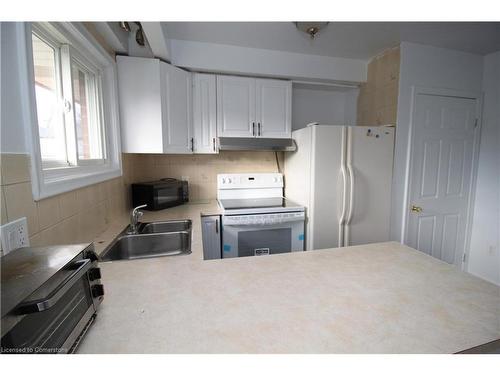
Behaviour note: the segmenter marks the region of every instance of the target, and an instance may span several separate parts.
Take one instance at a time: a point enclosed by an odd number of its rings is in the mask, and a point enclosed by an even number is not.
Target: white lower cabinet
[[[205,216],[201,218],[202,228],[202,232],[203,252],[205,260],[214,259],[221,259],[221,223],[219,214],[212,216]]]
[[[193,102],[193,121],[194,143],[194,153],[209,154],[213,154],[218,153],[217,136],[216,107],[216,76],[211,74],[207,74],[193,73],[193,92],[192,96]]]

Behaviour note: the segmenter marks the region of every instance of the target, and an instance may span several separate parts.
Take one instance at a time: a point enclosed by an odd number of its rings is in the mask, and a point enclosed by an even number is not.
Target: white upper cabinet
[[[218,75],[217,80],[217,120],[219,137],[252,137],[275,138],[291,138],[291,82],[271,79],[260,79]]]
[[[251,137],[255,135],[256,128],[255,117],[255,79],[242,77],[226,76],[217,76],[217,113],[218,137]]]
[[[217,140],[216,105],[216,75],[193,73],[193,120],[194,142],[194,152],[207,154],[214,153],[218,153]]]
[[[183,153],[192,153],[193,149],[193,141],[191,96],[192,88],[191,73],[175,67],[169,64],[161,62],[162,78],[165,83],[162,87],[165,91],[165,95],[163,95],[163,104],[165,109],[163,112],[163,126],[164,130],[163,135],[163,152],[180,154]]]
[[[192,153],[192,138],[191,77],[190,73],[156,59],[124,56],[117,56],[122,146],[122,152],[129,153]]]
[[[256,79],[256,110],[257,136],[267,138],[291,138],[291,101],[292,85],[289,81],[266,79]]]
[[[117,56],[122,146],[122,153],[170,153],[174,154],[195,153],[218,153],[218,137],[291,138],[291,82],[279,80],[191,73],[156,59],[136,57]]]
[[[134,58],[123,56],[117,56],[118,83],[122,147],[122,153],[163,153],[162,103],[162,83],[160,79],[160,60],[144,58]]]

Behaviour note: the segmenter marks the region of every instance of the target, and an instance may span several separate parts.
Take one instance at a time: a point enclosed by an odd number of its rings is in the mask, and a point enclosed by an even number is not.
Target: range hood
[[[243,138],[223,137],[219,137],[219,149],[222,150],[245,151],[253,150],[258,151],[295,151],[297,147],[294,140],[290,138]]]

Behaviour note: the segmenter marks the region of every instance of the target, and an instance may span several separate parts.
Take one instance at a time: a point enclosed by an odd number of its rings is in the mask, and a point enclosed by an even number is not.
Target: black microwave
[[[135,207],[146,204],[148,206],[144,209],[154,211],[180,205],[189,201],[188,182],[179,180],[172,178],[166,178],[156,181],[137,183],[132,184],[132,199],[133,207]]]

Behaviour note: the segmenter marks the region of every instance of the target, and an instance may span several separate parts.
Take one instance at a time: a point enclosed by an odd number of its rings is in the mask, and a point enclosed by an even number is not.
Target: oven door
[[[223,235],[222,257],[225,258],[261,255],[269,255],[304,250],[304,218],[303,213],[296,213],[284,218],[281,214],[271,215],[227,215],[222,217]]]
[[[2,336],[1,342],[2,352],[7,353],[48,353],[52,354],[73,352],[81,336],[86,330],[92,321],[95,314],[95,307],[87,273],[92,267],[91,259],[84,259],[81,253],[77,258],[57,273],[16,308],[15,312],[19,320],[15,326]]]

